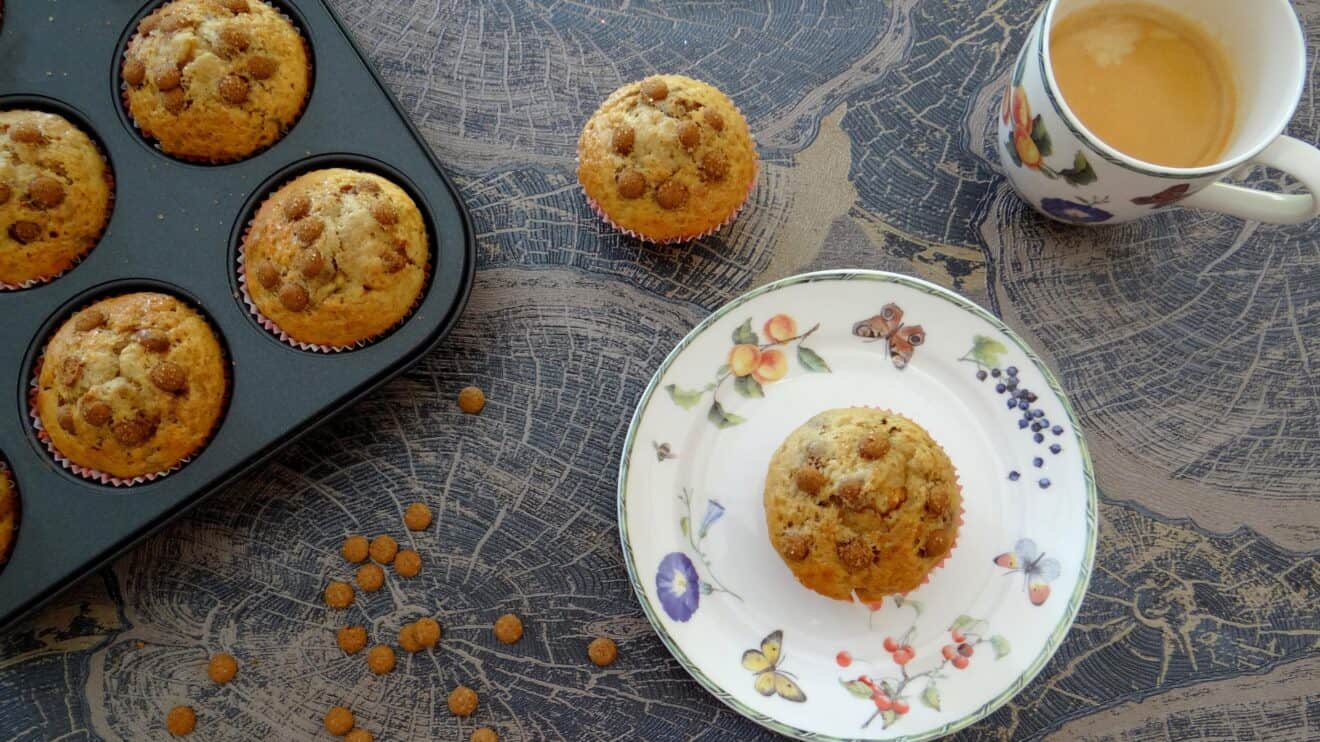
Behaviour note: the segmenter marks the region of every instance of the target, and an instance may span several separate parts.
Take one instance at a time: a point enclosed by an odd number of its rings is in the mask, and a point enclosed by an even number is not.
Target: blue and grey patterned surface
[[[763,282],[808,269],[854,267],[904,271],[955,289],[993,309],[1040,351],[1059,375],[1087,431],[1101,489],[1100,538],[1091,590],[1060,653],[1015,701],[959,736],[974,739],[1315,738],[1320,724],[1320,261],[1315,226],[1275,227],[1175,209],[1133,225],[1085,231],[1045,223],[1011,195],[992,156],[993,109],[1036,2],[947,0],[792,3],[331,0],[455,178],[475,217],[480,265],[471,307],[453,335],[420,364],[235,487],[209,501],[0,639],[0,738],[27,739],[160,739],[164,711],[185,700],[199,709],[199,738],[314,739],[326,708],[346,701],[379,739],[464,739],[479,724],[497,727],[503,740],[754,739],[766,734],[705,694],[663,649],[636,604],[623,569],[615,520],[614,474],[631,412],[655,367],[686,331],[721,303]],[[720,85],[747,113],[766,163],[750,206],[730,229],[690,247],[645,247],[606,230],[589,211],[574,181],[574,145],[580,124],[617,85],[658,70],[692,74]],[[336,548],[346,531],[391,532],[423,553],[424,573],[359,601],[353,617],[388,637],[405,618],[432,612],[446,625],[440,653],[403,659],[396,673],[378,678],[333,648],[332,630],[344,622],[318,603],[324,580],[347,574]],[[241,682],[218,688],[204,678],[205,656],[220,650],[239,656]],[[483,706],[470,721],[449,716],[444,695],[459,681],[479,689]],[[603,632],[620,640],[621,661],[604,671],[585,662],[585,642]],[[429,501],[438,525],[421,537],[401,531],[402,503]],[[493,640],[490,621],[509,610],[522,614],[528,634],[512,648]],[[1311,142],[1320,134],[1313,77],[1290,133]],[[453,396],[467,383],[482,385],[492,401],[478,418],[459,414]],[[1320,1],[1298,0],[1304,25],[1320,29]],[[1262,187],[1293,188],[1273,172],[1255,176]]]

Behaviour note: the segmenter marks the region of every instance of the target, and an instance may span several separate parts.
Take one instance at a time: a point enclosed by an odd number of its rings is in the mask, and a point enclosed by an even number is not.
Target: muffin
[[[256,310],[269,326],[297,343],[323,348],[345,348],[378,336],[402,321],[420,298],[427,278],[429,249],[425,225],[419,208],[402,188],[375,174],[336,168],[311,171],[285,184],[261,204],[249,226],[242,245],[243,283]]]
[[[240,160],[274,143],[297,121],[304,107],[311,84],[311,61],[306,43],[292,23],[264,0],[172,0],[144,18],[127,46],[122,65],[123,95],[130,117],[145,136],[155,139],[163,152],[185,160],[219,163]]]
[[[19,505],[18,498],[11,475],[4,463],[0,459],[0,570],[6,563],[11,553],[17,531],[19,516]]]
[[[916,588],[953,548],[961,518],[961,498],[956,472],[945,452],[920,425],[890,411],[865,408],[827,410],[813,417],[788,436],[770,461],[763,498],[772,545],[799,581],[809,589],[833,599],[872,601]]]
[[[28,110],[0,111],[0,286],[18,287],[49,279],[70,268],[95,246],[108,222],[113,192],[113,179],[108,164],[92,138],[64,118],[54,114]]]
[[[54,333],[44,350],[33,405],[52,451],[89,476],[105,474],[123,481],[169,471],[202,448],[220,419],[227,399],[228,377],[221,345],[209,324],[198,312],[170,295],[143,292],[102,299],[74,314]]]
[[[707,235],[731,220],[744,203],[756,178],[758,159],[746,120],[733,103],[717,89],[705,83],[680,75],[658,75],[616,89],[586,123],[578,144],[578,178],[594,209],[616,227],[652,242],[676,242]]]

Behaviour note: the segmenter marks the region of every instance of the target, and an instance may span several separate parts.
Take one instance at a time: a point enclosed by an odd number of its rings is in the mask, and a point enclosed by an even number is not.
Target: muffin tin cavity
[[[243,161],[264,152],[287,136],[304,115],[314,87],[316,66],[306,21],[293,5],[279,0],[156,0],[146,5],[125,28],[115,51],[111,82],[121,121],[144,144],[161,156],[198,165],[222,165]]]
[[[292,21],[309,48],[314,46],[313,76],[324,73],[335,85],[308,95],[300,119],[269,147],[219,168],[167,156],[139,134],[122,102],[124,52],[140,21],[165,1],[61,0],[57,3],[7,3],[0,43],[0,91],[0,110],[19,108],[55,112],[89,135],[101,150],[114,174],[113,211],[98,242],[77,267],[53,281],[0,294],[0,442],[16,484],[23,497],[21,541],[0,573],[0,629],[271,456],[302,434],[397,374],[438,343],[457,320],[471,287],[475,247],[469,217],[431,151],[397,106],[323,0],[264,0]],[[414,304],[402,320],[352,352],[312,354],[283,343],[257,322],[244,303],[237,268],[242,235],[262,202],[291,178],[323,168],[344,168],[374,174],[396,185],[416,203],[428,248],[409,257],[428,268]],[[101,440],[149,449],[157,412],[190,386],[221,375],[228,381],[210,430],[179,458],[183,465],[141,477],[89,478],[65,467],[33,422],[33,381],[61,325],[98,300],[138,292],[166,293],[199,313],[218,342],[223,374],[203,375],[152,337],[114,331],[115,341],[95,347],[96,379],[127,387],[116,411],[147,410],[140,431],[136,413],[114,438],[114,414],[99,428],[102,410],[88,410]],[[53,408],[44,415],[59,427],[61,409],[77,415],[91,382],[54,385]],[[77,444],[85,417],[62,428]],[[359,221],[376,215],[359,207],[376,205],[354,195]]]
[[[71,106],[53,98],[31,95],[0,96],[0,246],[0,291],[25,289],[52,281],[73,269],[99,244],[111,218],[115,199],[114,169],[104,143],[85,115]]]
[[[282,169],[257,188],[244,205],[231,233],[230,250],[234,289],[254,323],[283,342],[300,350],[320,353],[350,351],[378,342],[402,326],[428,295],[435,252],[442,249],[427,196],[401,171],[376,159],[352,155],[325,155],[307,158]],[[386,293],[402,282],[420,282],[420,290],[401,320],[370,336],[321,341],[299,336],[294,326],[281,327],[281,317],[270,313],[272,309],[310,325],[319,310],[317,289],[340,283],[345,271],[353,271],[358,277],[344,281],[349,290],[362,290],[361,303],[370,307],[375,291]],[[401,189],[419,213],[425,246],[417,245],[406,206],[369,176],[375,176]],[[295,198],[290,191],[272,201],[272,196],[296,181],[309,189]],[[251,254],[264,252],[289,258],[277,267]],[[260,236],[253,232],[254,220],[264,207],[266,214]],[[327,175],[337,183],[307,183],[306,175]],[[254,297],[259,291],[266,298],[265,314]],[[344,170],[368,176],[353,180]],[[279,243],[256,245],[258,238]],[[253,241],[252,251],[243,249],[246,241]],[[333,323],[336,317],[326,317],[325,323]],[[339,252],[329,249],[337,243]]]
[[[4,571],[17,541],[21,519],[21,501],[15,478],[2,451],[0,453],[0,574]]]

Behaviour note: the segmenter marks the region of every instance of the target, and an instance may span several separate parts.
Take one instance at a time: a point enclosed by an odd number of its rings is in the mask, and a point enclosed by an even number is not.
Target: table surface
[[[0,638],[0,738],[157,739],[165,710],[178,701],[196,706],[206,738],[315,738],[326,708],[346,700],[379,738],[462,739],[477,725],[493,725],[504,739],[750,739],[768,735],[706,694],[667,653],[642,614],[627,580],[617,537],[615,471],[631,413],[654,369],[689,328],[728,299],[773,279],[816,268],[861,267],[910,273],[954,289],[989,307],[1040,351],[1068,391],[1089,439],[1101,491],[1098,555],[1089,593],[1061,651],[1015,700],[960,735],[970,739],[1312,737],[1320,733],[1320,473],[1320,258],[1314,226],[1274,227],[1175,208],[1136,224],[1086,230],[1048,224],[1021,204],[1000,176],[992,148],[992,111],[1037,2],[945,0],[828,3],[598,2],[330,0],[455,179],[477,225],[479,266],[472,302],[452,336],[402,376]],[[574,180],[576,133],[597,104],[618,85],[660,70],[691,74],[724,88],[748,115],[765,165],[744,215],[718,235],[686,247],[646,247],[606,229],[590,212]],[[330,633],[341,622],[318,603],[325,580],[347,573],[336,549],[345,532],[400,532],[401,507],[415,499],[430,503],[439,524],[425,535],[399,534],[428,564],[420,577],[369,597],[359,618],[382,628],[423,612],[440,615],[446,632],[440,653],[413,657],[384,679],[334,649]],[[242,682],[218,688],[204,678],[205,657],[223,650],[240,657]],[[458,681],[479,688],[483,705],[472,721],[450,717],[444,695]],[[619,639],[622,659],[606,671],[584,662],[584,643],[598,633]],[[1317,76],[1311,76],[1290,133],[1317,140]],[[522,615],[528,635],[512,648],[491,639],[490,622],[505,610]],[[460,415],[453,398],[469,382],[483,386],[491,401],[479,417]],[[1320,0],[1298,0],[1310,47],[1317,47]],[[1275,172],[1253,178],[1261,187],[1293,189]]]

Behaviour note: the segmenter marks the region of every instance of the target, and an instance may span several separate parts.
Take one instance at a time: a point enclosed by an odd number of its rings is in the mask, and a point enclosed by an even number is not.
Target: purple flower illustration
[[[712,500],[708,501],[706,510],[698,532],[698,537],[704,537],[707,533],[710,527],[724,515],[726,509],[719,502]]]
[[[1077,224],[1089,224],[1107,221],[1114,216],[1110,213],[1091,205],[1058,198],[1044,198],[1041,202],[1041,208],[1050,215],[1061,220]]]
[[[701,590],[701,585],[698,574],[691,560],[682,552],[671,552],[662,559],[657,570],[656,581],[657,593],[661,604],[667,615],[675,621],[685,622],[691,618],[698,606]]]

